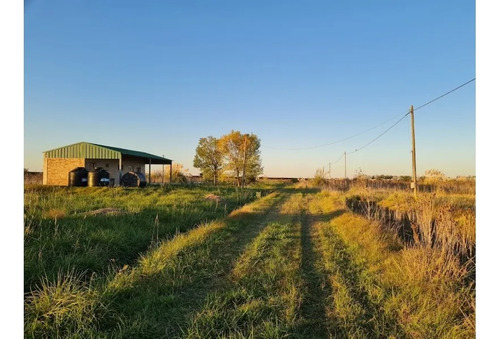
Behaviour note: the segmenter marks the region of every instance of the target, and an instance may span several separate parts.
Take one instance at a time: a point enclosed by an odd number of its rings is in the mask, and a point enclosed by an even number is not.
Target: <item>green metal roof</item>
[[[131,150],[109,146],[102,145],[85,142],[81,142],[79,143],[73,144],[50,150],[43,152],[45,158],[76,158],[99,159],[119,159],[123,157],[123,155],[142,159],[148,164],[150,160],[152,164],[171,164],[172,160],[144,152]]]

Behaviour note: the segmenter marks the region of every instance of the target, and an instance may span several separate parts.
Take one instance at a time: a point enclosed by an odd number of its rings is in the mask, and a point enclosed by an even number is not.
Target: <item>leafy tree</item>
[[[224,156],[226,160],[225,166],[225,170],[233,174],[238,179],[238,186],[245,186],[247,181],[250,181],[256,179],[258,175],[262,173],[263,169],[261,165],[260,150],[260,139],[254,134],[241,134],[241,131],[234,131],[221,137],[220,141]]]
[[[216,137],[209,136],[205,138],[200,138],[199,143],[196,149],[196,154],[193,163],[194,167],[198,168],[201,170],[203,177],[208,178],[213,178],[214,185],[216,185],[221,171],[223,167],[223,152],[221,147],[221,143]]]

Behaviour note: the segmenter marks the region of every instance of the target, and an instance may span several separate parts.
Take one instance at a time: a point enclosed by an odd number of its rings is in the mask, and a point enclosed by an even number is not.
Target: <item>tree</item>
[[[245,186],[246,182],[257,178],[257,176],[263,172],[260,155],[260,141],[255,134],[241,134],[241,132],[232,130],[229,134],[225,135],[220,138],[221,146],[225,159],[225,170],[228,171],[234,175],[238,181],[238,186]]]
[[[218,181],[218,178],[223,167],[223,151],[221,147],[221,143],[216,137],[209,136],[205,138],[200,138],[199,143],[196,149],[196,154],[193,163],[194,167],[198,168],[201,170],[203,177],[208,178],[213,178],[214,185],[216,185]]]

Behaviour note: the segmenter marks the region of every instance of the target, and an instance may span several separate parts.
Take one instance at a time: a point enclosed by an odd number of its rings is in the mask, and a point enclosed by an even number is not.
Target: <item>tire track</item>
[[[115,337],[134,337],[138,336],[171,338],[182,337],[190,318],[202,308],[204,300],[209,294],[227,287],[230,282],[228,277],[237,259],[252,240],[259,235],[270,219],[276,218],[277,212],[288,195],[278,194],[274,197],[265,197],[271,201],[262,203],[256,211],[245,207],[234,212],[224,221],[226,225],[212,234],[204,243],[198,244],[189,249],[183,250],[174,258],[170,259],[165,269],[155,274],[147,276],[138,275],[138,279],[126,288],[120,289],[112,295],[114,299],[112,313],[114,320],[109,319],[110,327],[104,328],[100,335]]]

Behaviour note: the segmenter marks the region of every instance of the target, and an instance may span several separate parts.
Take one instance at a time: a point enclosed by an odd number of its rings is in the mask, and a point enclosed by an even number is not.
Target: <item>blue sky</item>
[[[24,20],[24,166],[32,170],[42,170],[42,151],[81,141],[139,150],[161,155],[183,164],[192,174],[199,173],[192,165],[198,140],[209,135],[218,137],[233,130],[256,134],[261,140],[261,155],[265,175],[307,177],[333,163],[332,177],[344,176],[344,161],[335,162],[345,152],[352,152],[377,137],[406,113],[412,104],[417,107],[475,77],[475,1],[358,1],[344,2],[322,1],[151,1],[147,2],[125,1],[46,1],[26,1]],[[476,83],[472,83],[415,113],[418,175],[423,175],[426,169],[437,168],[449,176],[475,175],[475,107]],[[411,145],[409,116],[375,142],[347,157],[347,174],[351,177],[357,173],[411,175]],[[345,141],[333,143],[359,134]]]

